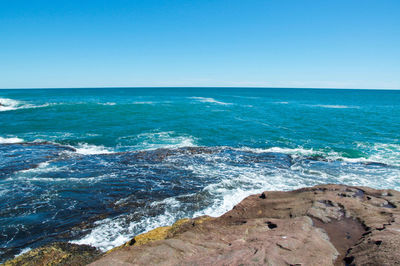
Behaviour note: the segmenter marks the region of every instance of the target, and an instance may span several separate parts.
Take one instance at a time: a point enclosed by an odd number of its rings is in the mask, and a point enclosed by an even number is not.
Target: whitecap
[[[169,131],[165,132],[151,132],[143,133],[133,136],[126,136],[119,139],[120,140],[119,147],[128,147],[135,150],[152,150],[162,148],[166,148],[173,149],[185,147],[192,147],[196,146],[196,140],[193,136],[185,135],[178,135],[173,131]],[[137,144],[129,145],[133,142]]]
[[[259,148],[241,147],[234,150],[246,151],[244,152],[261,153],[266,153],[270,152],[275,153],[281,153],[290,155],[294,157],[309,156],[321,156],[330,161],[343,161],[353,163],[359,163],[372,162],[370,161],[377,162],[381,162],[373,159],[377,159],[372,157],[368,158],[364,157],[352,158],[347,157],[340,153],[332,150],[331,151],[327,151],[310,149],[306,149],[302,147],[294,148],[273,147],[269,148]]]
[[[322,152],[311,149],[306,149],[301,147],[295,148],[272,147],[264,149],[262,148],[258,148],[243,147],[239,148],[236,148],[236,150],[245,151],[245,152],[262,153],[282,153],[292,155],[300,155],[307,156],[316,155],[320,155],[323,153]]]
[[[20,143],[24,142],[24,140],[20,138],[16,137],[5,138],[1,137],[0,138],[0,144],[5,144],[16,143]]]
[[[133,102],[133,104],[142,105],[143,104],[147,104],[152,105],[150,104],[155,104],[155,102],[149,101],[135,101],[137,102]]]
[[[317,105],[312,105],[310,106],[317,107],[325,108],[340,109],[348,109],[353,108],[351,109],[356,109],[360,108],[358,106],[354,106],[340,105],[325,105],[319,104]]]
[[[230,105],[233,103],[228,103],[219,101],[213,98],[201,97],[189,97],[190,99],[194,99],[199,101],[200,102],[209,103],[213,103],[223,105]]]
[[[367,160],[382,163],[395,166],[400,166],[400,144],[390,143],[375,143],[371,144],[367,143],[357,143],[357,146],[366,152],[368,155]]]
[[[42,174],[52,172],[56,172],[64,170],[68,167],[67,166],[57,167],[59,166],[50,165],[51,161],[47,161],[38,164],[37,167],[19,171],[18,174],[22,174],[23,177],[33,174]]]
[[[32,250],[32,249],[28,247],[23,249],[20,251],[21,252],[14,256],[17,257],[26,253]]]
[[[21,109],[37,108],[46,107],[50,105],[51,104],[47,103],[42,105],[35,105],[27,103],[23,101],[19,101],[11,99],[5,98],[0,98],[0,111],[9,111]]]
[[[100,145],[96,145],[85,143],[79,143],[78,146],[74,147],[77,153],[85,155],[104,154],[114,153],[114,151],[109,148],[104,147],[106,146]]]
[[[0,111],[5,111],[14,110],[18,108],[22,103],[22,102],[11,99],[5,98],[0,98]]]

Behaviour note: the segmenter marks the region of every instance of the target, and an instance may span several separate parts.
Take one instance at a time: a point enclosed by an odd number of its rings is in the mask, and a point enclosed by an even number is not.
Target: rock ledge
[[[205,216],[192,219],[183,219],[168,227],[161,227],[137,236],[127,243],[111,250],[100,257],[90,256],[91,265],[253,265],[400,265],[400,196],[400,192],[393,190],[377,190],[366,187],[355,187],[340,185],[320,185],[288,192],[270,191],[247,197],[230,211],[217,218]]]

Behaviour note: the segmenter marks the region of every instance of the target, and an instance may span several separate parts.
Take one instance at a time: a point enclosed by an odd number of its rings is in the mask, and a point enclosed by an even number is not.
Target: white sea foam
[[[150,104],[155,104],[155,102],[149,101],[136,101],[132,103],[135,104],[139,105],[143,104],[147,104],[152,105]]]
[[[23,101],[19,101],[11,99],[5,98],[0,98],[0,112],[3,111],[10,111],[19,109],[36,108],[45,107],[51,105],[47,103],[42,105],[34,105]]]
[[[73,147],[76,149],[76,153],[82,154],[85,155],[103,154],[107,154],[115,152],[114,151],[101,145],[98,146],[96,145],[84,143],[80,143],[77,147]]]
[[[161,203],[167,206],[165,212],[155,217],[144,216],[140,221],[132,221],[133,214],[124,215],[111,219],[107,219],[96,222],[95,227],[84,237],[72,243],[89,244],[105,251],[122,244],[129,240],[136,235],[154,229],[155,227],[169,225],[180,218],[189,216],[196,217],[202,215],[219,216],[230,210],[247,196],[260,193],[267,190],[290,190],[302,187],[325,183],[345,183],[351,185],[365,185],[378,188],[385,187],[400,188],[397,180],[400,176],[400,171],[392,172],[382,169],[367,169],[363,166],[358,164],[343,164],[343,169],[336,166],[334,174],[325,168],[318,168],[318,163],[314,168],[300,159],[288,168],[265,167],[256,163],[232,165],[232,160],[236,162],[241,158],[233,158],[223,153],[207,153],[194,155],[203,159],[189,164],[178,160],[185,160],[185,157],[175,156],[166,158],[166,163],[171,163],[193,173],[198,178],[206,180],[215,179],[212,183],[206,186],[201,193],[205,193],[209,204],[205,208],[190,214],[185,213],[185,209],[177,199],[172,197],[150,205],[157,209]],[[298,148],[294,149],[274,147],[267,149],[260,149],[242,148],[241,150],[261,153],[266,152],[281,152],[291,154],[313,155],[317,151],[310,149]],[[345,170],[350,167],[351,171]],[[377,171],[381,171],[378,176]],[[330,156],[338,156],[334,154]]]
[[[51,161],[46,161],[48,162],[43,162],[39,164],[38,165],[36,168],[32,168],[24,170],[19,171],[18,174],[20,175],[19,177],[23,179],[28,179],[26,178],[28,175],[30,180],[32,175],[43,174],[53,172],[63,171],[63,170],[67,169],[67,166],[63,166],[61,167],[53,165],[51,165]],[[49,178],[52,180],[53,180],[53,178]]]
[[[272,152],[275,153],[281,153],[293,155],[301,155],[305,156],[318,155],[322,154],[322,152],[311,149],[306,149],[301,147],[295,148],[291,148],[273,147],[264,149],[260,148],[241,147],[243,148],[238,148],[235,150],[247,151],[245,152],[262,153]]]
[[[371,144],[365,143],[358,143],[357,146],[362,149],[366,151],[368,154],[368,161],[371,161],[383,163],[390,165],[396,166],[400,166],[400,144],[378,143]]]
[[[0,144],[18,143],[20,143],[24,142],[24,140],[20,138],[16,137],[5,138],[1,137],[0,138]]]
[[[128,147],[135,150],[152,150],[160,148],[167,148],[172,149],[186,147],[191,147],[196,146],[196,140],[194,137],[186,135],[178,135],[173,131],[168,131],[166,132],[151,132],[143,133],[133,136],[127,136],[119,138],[120,142],[118,146],[123,147]],[[134,143],[134,145],[130,144]]]
[[[213,200],[211,205],[205,209],[197,212],[193,215],[194,217],[202,215],[219,216],[233,208],[237,204],[246,197],[253,194],[259,193],[266,190],[287,190],[304,186],[303,180],[297,178],[293,178],[289,170],[275,169],[273,170],[255,166],[233,166],[228,163],[222,162],[210,165],[200,164],[190,165],[188,169],[200,176],[207,178],[219,177],[220,181],[209,185],[204,189],[210,196]],[[210,155],[202,155],[209,158],[210,161],[218,161],[214,156]]]
[[[356,158],[351,158],[344,156],[340,153],[332,150],[331,151],[327,151],[310,149],[306,149],[302,147],[295,148],[291,148],[273,147],[264,149],[260,148],[256,148],[242,147],[235,150],[247,151],[245,152],[262,153],[269,153],[267,152],[281,153],[291,155],[296,158],[296,157],[307,156],[321,156],[328,160],[333,161],[338,161],[336,160],[343,161],[352,163],[375,162],[379,162],[384,163],[379,156],[362,157]]]
[[[194,99],[199,101],[202,102],[207,103],[211,103],[223,105],[230,105],[233,103],[228,103],[219,101],[213,98],[201,97],[189,97],[190,99]]]
[[[21,252],[16,255],[13,257],[17,257],[26,253],[32,250],[32,249],[28,247],[23,249],[20,251]]]
[[[328,108],[339,109],[346,109],[353,108],[351,109],[356,109],[360,108],[358,106],[354,106],[340,105],[325,105],[320,104],[316,105],[311,105],[314,107]]]
[[[95,226],[89,234],[78,240],[71,241],[70,243],[91,245],[103,251],[106,251],[112,248],[123,244],[131,239],[136,235],[153,229],[162,226],[169,225],[175,222],[177,215],[184,213],[179,213],[179,209],[180,203],[173,198],[168,198],[160,202],[153,202],[152,205],[163,204],[167,204],[167,210],[162,214],[158,215],[155,217],[144,217],[141,221],[131,222],[131,216],[135,215],[135,213],[128,215],[122,215],[112,219],[108,218],[95,222]]]
[[[52,169],[48,167],[50,163],[51,162],[42,162],[35,168],[28,169],[19,171],[19,173],[37,173],[50,172],[51,170]]]
[[[12,99],[4,98],[0,98],[0,111],[5,111],[14,110],[18,108],[21,104],[21,102]]]
[[[116,105],[116,103],[114,102],[106,102],[104,103],[98,103],[99,105],[112,106]]]

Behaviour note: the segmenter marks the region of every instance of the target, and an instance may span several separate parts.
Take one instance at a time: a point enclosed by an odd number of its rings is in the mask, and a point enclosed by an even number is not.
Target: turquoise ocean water
[[[180,218],[204,215],[219,216],[248,195],[267,190],[286,190],[323,183],[340,183],[385,188],[400,189],[400,91],[236,88],[106,88],[104,89],[0,90],[0,261],[52,241],[68,241],[87,244],[106,250],[123,243],[135,235],[158,226],[169,224]]]

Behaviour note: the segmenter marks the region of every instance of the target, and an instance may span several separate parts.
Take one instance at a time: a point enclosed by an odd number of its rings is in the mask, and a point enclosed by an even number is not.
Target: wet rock
[[[101,252],[94,248],[86,245],[80,245],[65,243],[58,242],[53,244],[35,249],[30,251],[4,263],[5,266],[38,265],[36,266],[53,265],[77,265],[75,266],[86,265],[100,257]]]
[[[109,252],[90,265],[241,265],[354,265],[394,265],[400,263],[400,256],[397,250],[400,245],[400,211],[397,207],[400,200],[400,193],[392,190],[381,191],[363,187],[353,187],[338,185],[323,185],[287,192],[271,191],[247,197],[230,211],[218,218],[204,217],[193,219],[184,219],[169,227],[162,227],[136,237],[128,243]]]
[[[247,197],[230,211],[217,218],[204,216],[193,219],[181,219],[171,226],[160,227],[135,237],[126,243],[103,254],[91,247],[64,243],[57,243],[30,251],[8,262],[4,265],[87,265],[161,265],[326,265],[399,265],[400,255],[397,251],[400,244],[400,211],[398,207],[400,203],[400,192],[392,190],[377,190],[365,187],[353,187],[338,185],[321,185],[287,192],[270,191]]]

